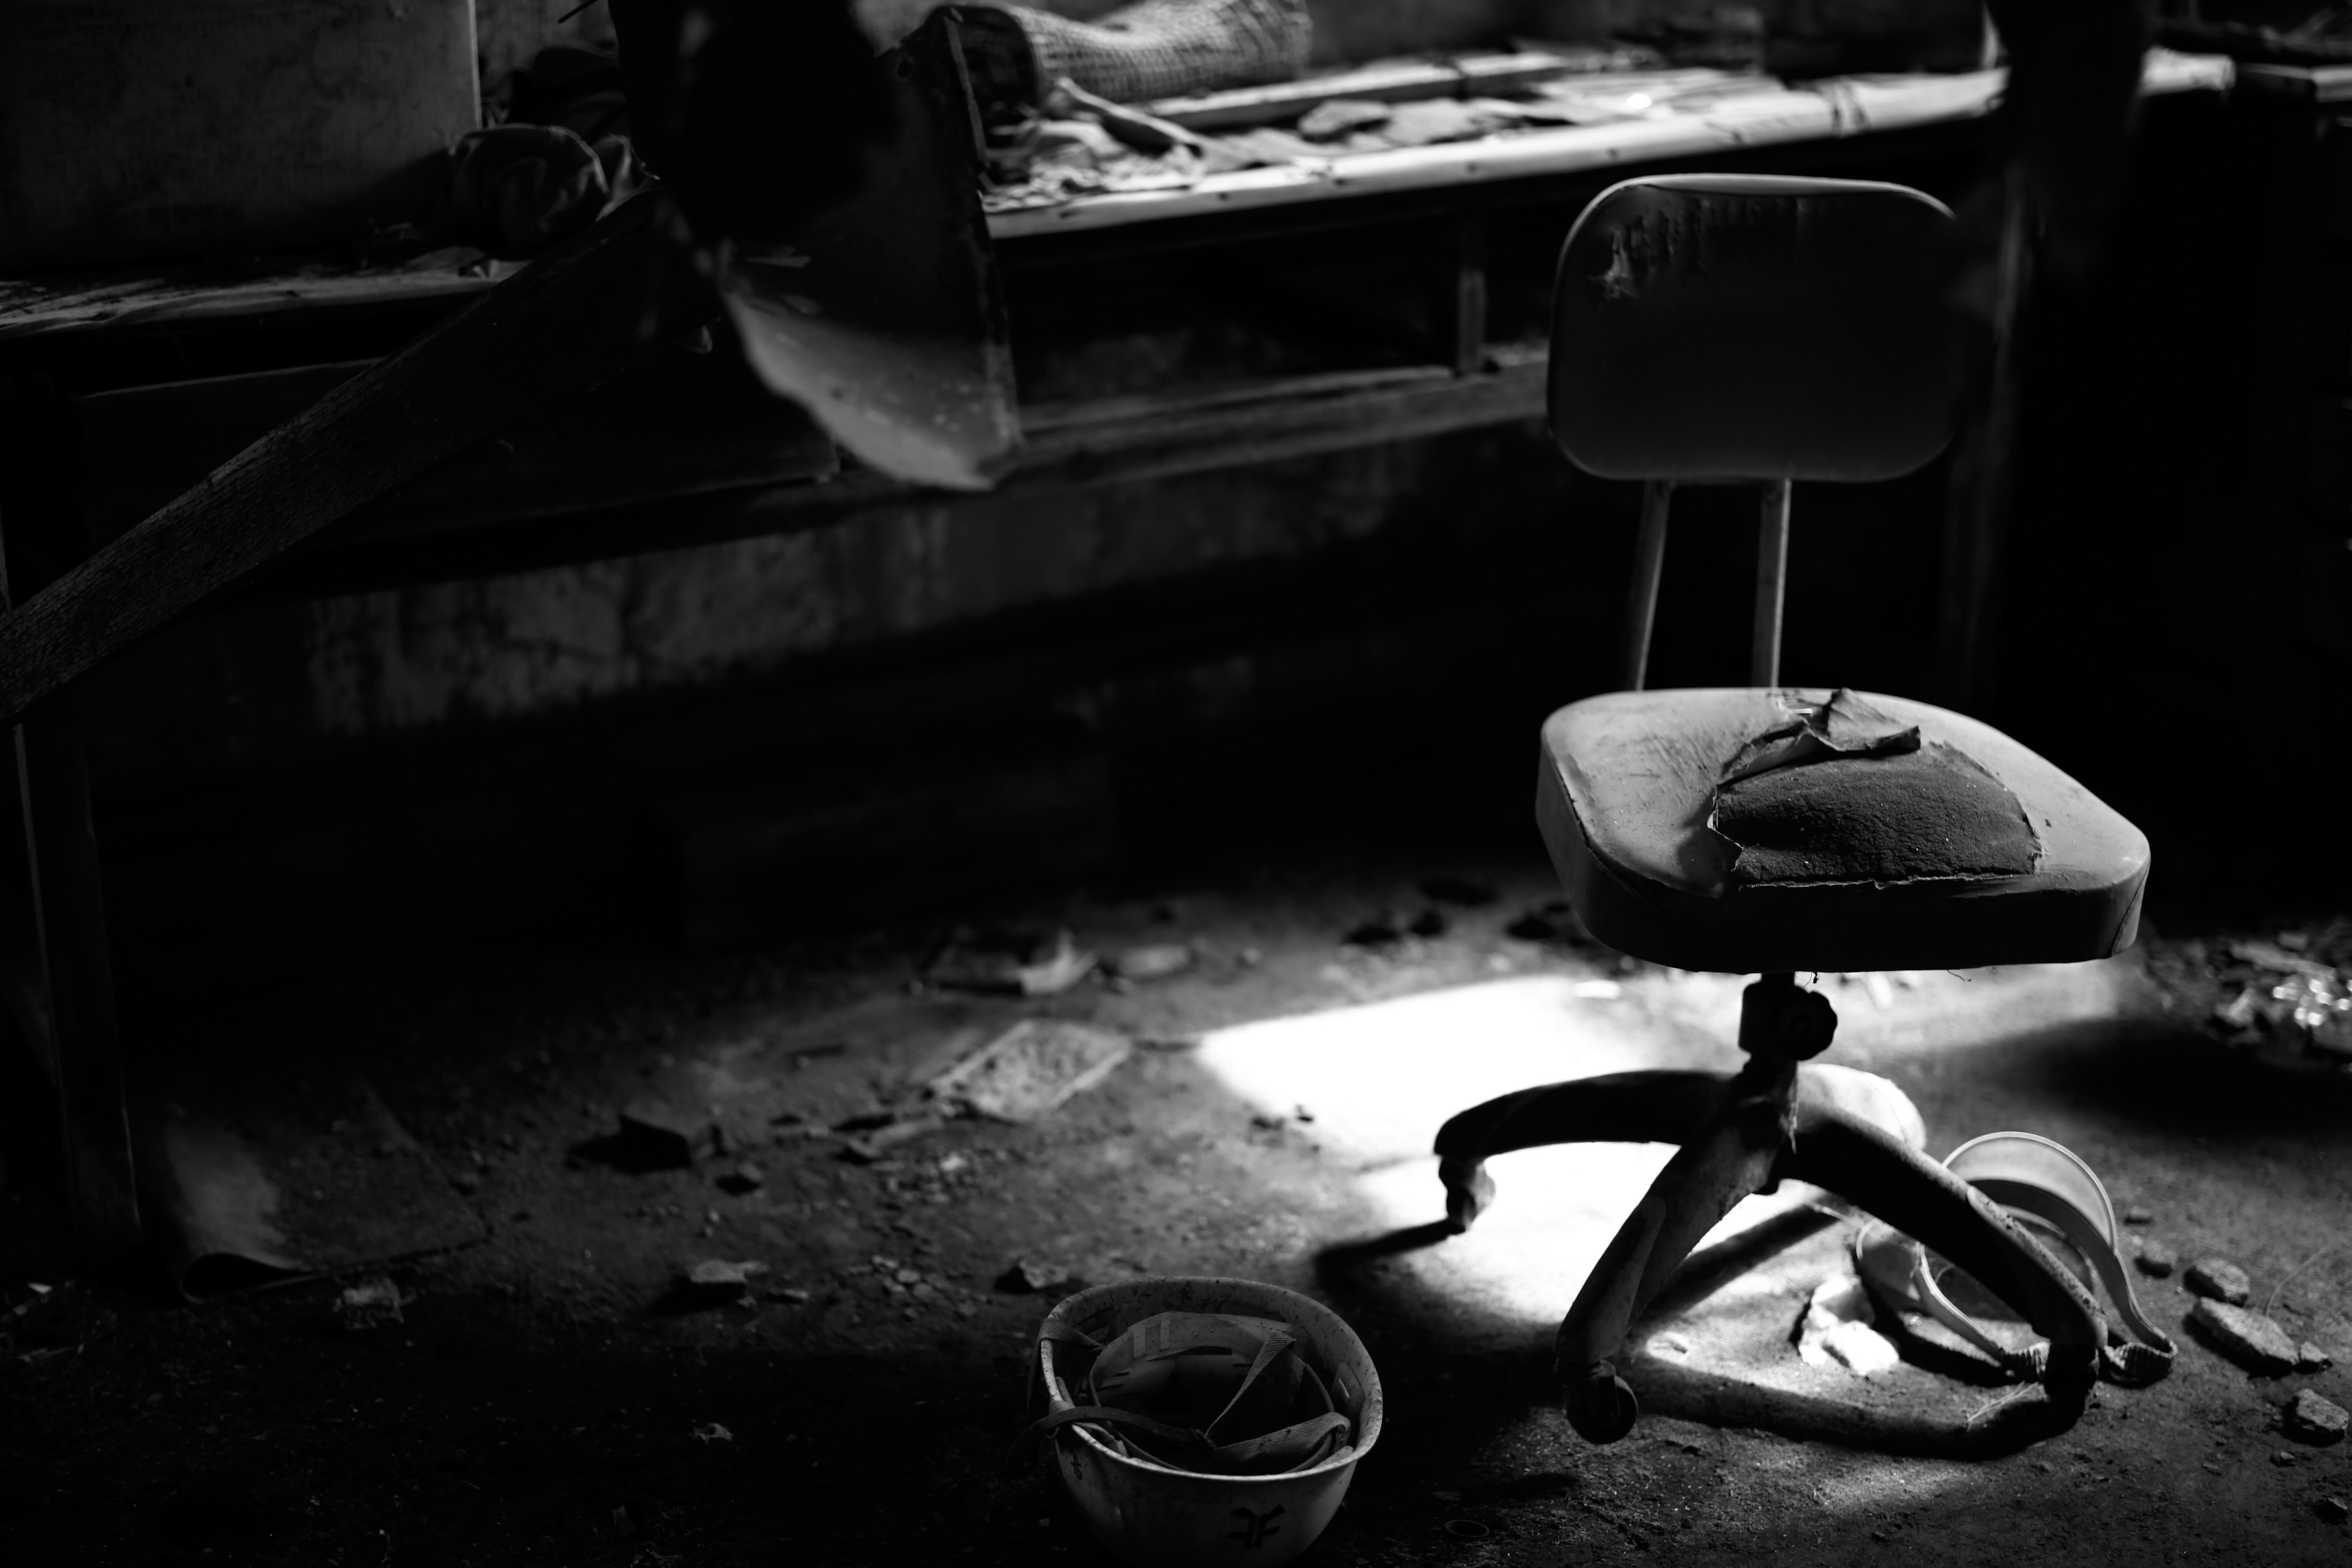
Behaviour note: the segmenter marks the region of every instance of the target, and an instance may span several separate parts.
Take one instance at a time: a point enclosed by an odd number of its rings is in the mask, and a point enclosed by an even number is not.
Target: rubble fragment
[[[404,1298],[396,1283],[388,1278],[376,1278],[344,1289],[339,1295],[333,1307],[337,1320],[347,1331],[363,1331],[402,1323]]]
[[[2198,1301],[2189,1319],[2222,1353],[2260,1375],[2278,1375],[2295,1369],[2296,1344],[2274,1321],[2251,1310],[2208,1299]]]
[[[1170,977],[1191,967],[1195,958],[1194,949],[1187,942],[1145,944],[1126,949],[1114,957],[1108,967],[1118,977],[1130,981],[1146,982]]]
[[[2234,1306],[2243,1306],[2251,1298],[2251,1283],[2242,1268],[2220,1258],[2210,1257],[2200,1259],[2189,1267],[2183,1280],[2191,1292],[2207,1299]]]
[[[115,1325],[116,1315],[94,1302],[86,1288],[76,1281],[55,1286],[28,1282],[31,1297],[0,1315],[0,1342],[24,1352],[28,1358],[73,1350],[102,1335]]]
[[[1095,970],[1096,955],[1078,947],[1071,931],[1062,929],[1045,940],[1001,933],[983,935],[959,929],[926,967],[924,979],[930,984],[948,989],[994,994],[1041,996],[1064,993]]]
[[[1035,960],[1016,967],[1015,975],[1021,995],[1035,997],[1057,994],[1077,984],[1096,968],[1096,956],[1077,948],[1069,931],[1059,931],[1052,949]]]
[[[760,1189],[765,1184],[765,1174],[758,1165],[747,1161],[739,1163],[718,1179],[717,1185],[734,1195],[742,1195]]]
[[[844,1139],[843,1155],[856,1163],[872,1164],[880,1162],[890,1150],[938,1131],[945,1125],[944,1118],[937,1116],[920,1116],[887,1121],[881,1125],[856,1131]]]
[[[2299,1391],[2282,1411],[2282,1429],[2288,1437],[2317,1447],[2330,1446],[2344,1440],[2352,1423],[2352,1414],[2307,1387]]]
[[[2160,1279],[2171,1277],[2178,1266],[2178,1257],[2173,1248],[2162,1243],[2151,1241],[2144,1243],[2135,1259],[2136,1265],[2140,1272],[2151,1278]]]
[[[2314,1511],[2326,1522],[2340,1526],[2352,1517],[2352,1507],[2343,1499],[2331,1496],[2319,1498],[2313,1504]]]
[[[629,1169],[643,1171],[689,1167],[712,1144],[712,1130],[706,1121],[681,1115],[656,1102],[640,1100],[619,1110],[618,1129],[609,1153],[613,1163]]]
[[[2334,1364],[2332,1355],[2312,1342],[2304,1342],[2297,1349],[2296,1370],[2310,1372],[2327,1370]]]
[[[696,1262],[677,1278],[676,1294],[681,1305],[698,1307],[722,1305],[743,1300],[750,1291],[751,1279],[767,1270],[764,1262],[706,1259]]]
[[[732,1442],[733,1435],[730,1429],[718,1422],[696,1425],[691,1435],[705,1445],[716,1441]]]
[[[2125,1224],[2137,1226],[2150,1225],[2155,1216],[2149,1209],[2138,1205],[2132,1205],[2125,1209],[2122,1217]]]
[[[1015,1261],[997,1281],[997,1289],[1014,1293],[1041,1293],[1052,1290],[1075,1290],[1084,1284],[1067,1265],[1053,1262],[1024,1258]]]

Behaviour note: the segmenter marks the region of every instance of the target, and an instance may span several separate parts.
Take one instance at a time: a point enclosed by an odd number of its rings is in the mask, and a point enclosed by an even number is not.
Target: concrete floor
[[[1317,1293],[1349,1318],[1381,1368],[1389,1426],[1310,1563],[2347,1563],[2352,1538],[2321,1501],[2352,1498],[2352,1444],[2314,1449],[2282,1436],[2276,1408],[2302,1386],[2352,1405],[2352,1369],[2255,1380],[2187,1334],[2173,1376],[2147,1390],[2105,1389],[2072,1432],[2008,1457],[1973,1460],[1819,1441],[1821,1402],[1899,1407],[1926,1431],[2000,1394],[1911,1370],[1875,1388],[1801,1366],[1784,1339],[1811,1283],[1838,1262],[1832,1232],[1693,1308],[1686,1327],[1790,1400],[1763,1399],[1733,1428],[1654,1409],[1624,1443],[1595,1449],[1566,1426],[1548,1370],[1549,1334],[1591,1260],[1665,1152],[1620,1147],[1529,1152],[1496,1162],[1501,1201],[1470,1237],[1420,1246],[1443,1208],[1427,1141],[1445,1114],[1507,1088],[1629,1066],[1730,1063],[1739,980],[1662,971],[1502,932],[1551,890],[1540,865],[1464,858],[1373,870],[1310,866],[1206,878],[1196,887],[1050,900],[1003,917],[1071,928],[1090,946],[1185,939],[1202,961],[1176,978],[1024,1002],[940,993],[919,981],[938,925],[709,961],[621,956],[323,976],[174,997],[139,1024],[146,1035],[349,1053],[492,1227],[488,1244],[394,1268],[410,1299],[402,1325],[354,1333],[335,1325],[323,1283],[190,1310],[121,1289],[94,1291],[87,1342],[68,1354],[0,1363],[0,1536],[89,1563],[853,1563],[1105,1562],[1050,1475],[1003,1466],[1022,1415],[1023,1351],[1050,1299],[999,1288],[1015,1260],[1063,1263],[1091,1282],[1150,1272],[1240,1274]],[[1975,1132],[2022,1127],[2067,1142],[2151,1221],[2133,1236],[2238,1261],[2288,1330],[2351,1363],[2352,1082],[2266,1068],[2174,1022],[2137,956],[2098,965],[1825,982],[1843,1020],[1830,1059],[1885,1074],[1918,1103],[1937,1153]],[[1150,1042],[1106,1082],[1030,1126],[961,1121],[859,1165],[822,1129],[875,1111],[1008,1022],[1040,1014],[1110,1025]],[[735,1152],[694,1169],[631,1174],[593,1157],[620,1103],[650,1096],[715,1116]],[[0,1201],[0,1287],[9,1306],[70,1270],[21,1127]],[[1435,871],[1487,881],[1502,897],[1449,915],[1446,932],[1370,952],[1339,939],[1375,911],[1427,908],[1416,880]],[[667,1293],[678,1268],[707,1257],[769,1265],[751,1305],[678,1311]],[[2142,1281],[2142,1301],[2169,1329],[2190,1306],[2177,1279]],[[744,1157],[765,1174],[750,1193],[716,1183]]]

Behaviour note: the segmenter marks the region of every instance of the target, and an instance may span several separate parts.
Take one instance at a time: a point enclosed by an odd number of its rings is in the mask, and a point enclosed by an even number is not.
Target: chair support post
[[[1763,491],[1759,526],[1758,568],[1749,684],[1756,687],[1778,686],[1791,487],[1787,479],[1769,482]]]
[[[1646,666],[1662,572],[1668,517],[1674,488],[1673,480],[1648,480],[1643,487],[1641,521],[1628,604],[1623,689],[1637,691],[1644,689]]]

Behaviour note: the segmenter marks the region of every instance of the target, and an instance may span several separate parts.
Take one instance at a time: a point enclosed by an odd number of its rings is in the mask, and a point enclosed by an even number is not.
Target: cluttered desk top
[[[992,237],[1011,246],[1054,234],[1127,228],[1148,245],[1150,225],[1211,214],[1280,208],[1659,163],[1740,149],[1850,137],[1979,119],[1998,104],[2005,71],[1836,78],[1793,87],[1764,75],[1708,69],[1592,69],[1590,63],[1534,50],[1377,65],[1279,85],[1134,106],[1078,105],[1046,121],[1018,160],[1002,161],[983,199]],[[0,279],[0,342],[372,306],[415,304],[481,291],[521,265],[452,246],[389,266],[360,267],[331,256]],[[2147,56],[2142,90],[2150,95],[2226,90],[2233,77],[2229,59],[2155,50]]]

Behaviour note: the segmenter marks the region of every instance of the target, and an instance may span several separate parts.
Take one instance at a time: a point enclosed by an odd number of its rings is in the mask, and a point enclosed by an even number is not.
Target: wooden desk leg
[[[68,689],[39,702],[16,725],[12,745],[21,799],[28,874],[26,886],[9,893],[30,901],[47,1004],[47,1063],[55,1089],[68,1220],[88,1263],[102,1271],[121,1271],[133,1260],[142,1239],[99,857],[92,822],[79,693]],[[53,388],[23,380],[0,386],[0,596],[12,605],[43,587],[87,552],[61,457],[78,447],[70,408]]]

